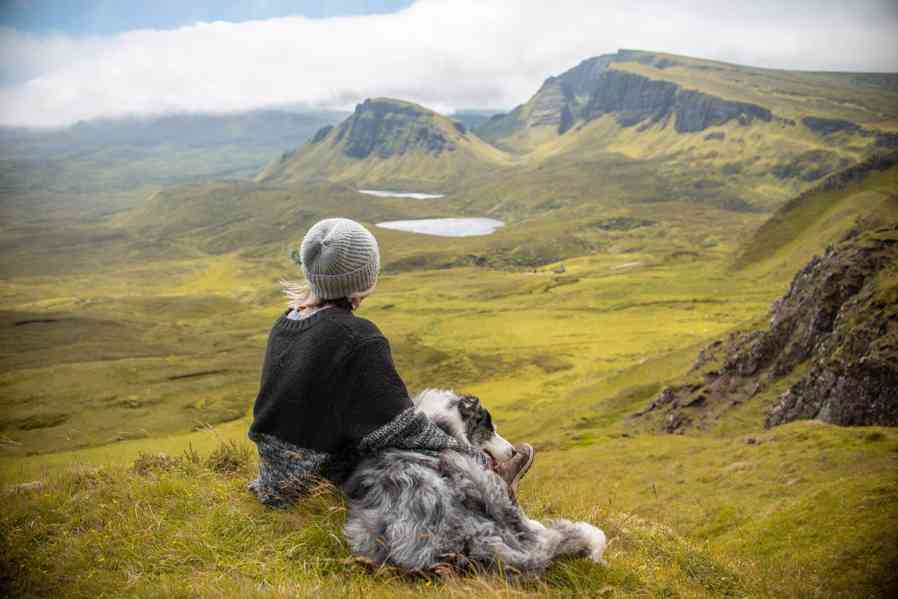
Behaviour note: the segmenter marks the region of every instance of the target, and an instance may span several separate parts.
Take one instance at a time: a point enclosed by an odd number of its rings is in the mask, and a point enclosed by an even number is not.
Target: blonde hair
[[[299,310],[308,307],[317,306],[327,301],[320,298],[313,292],[308,282],[301,282],[282,279],[278,282],[282,286],[282,290],[287,297],[289,308]],[[356,307],[357,302],[373,293],[376,284],[363,292],[355,292],[347,297]]]

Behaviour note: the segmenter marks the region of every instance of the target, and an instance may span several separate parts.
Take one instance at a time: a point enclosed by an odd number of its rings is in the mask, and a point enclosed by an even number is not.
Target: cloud
[[[423,0],[393,14],[313,19],[290,17],[237,23],[211,22],[166,31],[140,30],[99,37],[36,36],[0,29],[0,74],[11,83],[0,89],[0,125],[55,126],[91,118],[180,111],[223,112],[297,103],[312,108],[348,108],[365,97],[386,96],[408,99],[445,112],[460,108],[507,108],[526,100],[547,76],[564,71],[583,59],[623,47],[663,51],[773,68],[836,70],[898,71],[898,16],[891,1],[845,4],[837,1],[787,3],[759,0],[749,3],[643,0],[637,3],[570,1]]]

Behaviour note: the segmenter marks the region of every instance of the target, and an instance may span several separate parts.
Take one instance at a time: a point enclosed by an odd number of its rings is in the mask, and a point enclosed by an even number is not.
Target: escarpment
[[[334,144],[345,140],[343,151],[345,155],[355,158],[362,159],[374,154],[386,158],[416,149],[435,154],[454,150],[455,146],[442,129],[431,121],[431,112],[414,105],[393,100],[369,100],[358,105],[353,115],[338,126],[334,139]]]
[[[701,92],[684,89],[674,83],[653,79],[622,71],[608,71],[602,74],[600,83],[586,108],[584,116],[587,120],[609,113],[614,113],[620,125],[627,127],[644,121],[657,122],[674,115],[675,131],[682,133],[702,131],[710,127],[722,125],[736,118],[745,124],[756,118],[768,122],[773,117],[768,109],[749,103],[729,101]]]
[[[604,55],[586,60],[557,77],[549,77],[527,104],[518,107],[511,113],[490,121],[477,129],[476,133],[487,139],[495,139],[517,127],[554,126],[561,135],[579,122],[588,122],[607,114],[613,114],[620,125],[627,127],[645,122],[651,124],[673,117],[676,131],[680,133],[697,132],[738,119],[745,125],[755,119],[770,121],[773,114],[766,108],[752,103],[731,101],[699,91],[686,89],[679,84],[613,68],[613,63],[630,61],[648,64],[656,68],[668,68],[674,64],[653,56],[623,50],[615,54]]]
[[[689,427],[708,425],[722,412],[758,396],[767,395],[785,385],[785,390],[776,393],[766,408],[765,425],[770,427],[801,419],[816,419],[839,425],[879,425],[898,426],[898,223],[864,232],[856,227],[844,239],[813,259],[796,274],[786,294],[772,305],[769,326],[759,331],[735,333],[704,348],[689,375],[689,383],[667,387],[638,417],[656,416],[663,431],[680,432]]]
[[[376,98],[366,100],[356,106],[354,112],[337,126],[323,127],[305,144],[269,164],[256,178],[258,182],[284,184],[306,181],[351,181],[355,184],[406,186],[444,185],[448,180],[490,171],[502,163],[502,153],[470,133],[464,125],[417,104],[397,99]]]
[[[898,225],[861,238],[850,238],[837,248],[830,247],[822,257],[814,259],[801,271],[787,294],[775,307],[771,331],[791,320],[796,334],[778,354],[783,357],[776,362],[783,368],[802,359],[809,362],[809,371],[776,400],[767,413],[766,426],[773,426],[799,419],[817,419],[840,425],[898,425],[898,303],[895,270],[898,265]],[[766,344],[778,342],[775,335]]]

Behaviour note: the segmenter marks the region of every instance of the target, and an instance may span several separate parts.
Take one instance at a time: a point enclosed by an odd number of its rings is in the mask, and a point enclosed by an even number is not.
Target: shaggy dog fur
[[[584,556],[601,563],[606,544],[605,533],[587,523],[556,520],[544,525],[528,518],[517,504],[510,499],[507,485],[495,472],[483,468],[473,457],[451,450],[437,453],[401,450],[388,450],[361,462],[343,487],[348,499],[348,515],[344,533],[353,553],[369,560],[376,565],[389,564],[410,572],[426,573],[448,566],[456,570],[505,571],[529,576],[542,574],[555,558],[566,555]],[[497,462],[514,456],[514,448],[496,433],[489,414],[474,397],[457,395],[449,391],[427,390],[415,398],[416,407],[428,415],[439,426],[460,440],[482,449]]]

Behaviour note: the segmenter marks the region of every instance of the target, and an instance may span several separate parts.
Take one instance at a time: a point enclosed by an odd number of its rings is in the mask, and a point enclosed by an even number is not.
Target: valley
[[[25,596],[124,594],[139,596],[505,596],[740,597],[878,597],[897,589],[898,430],[888,425],[849,427],[803,419],[764,426],[778,398],[811,369],[811,358],[732,405],[712,402],[675,407],[695,420],[688,426],[665,428],[667,413],[646,411],[666,389],[712,381],[717,362],[702,363],[703,350],[740,334],[758,334],[808,261],[845,239],[881,240],[885,257],[869,277],[879,355],[892,357],[896,332],[895,227],[898,223],[897,76],[773,71],[650,52],[620,50],[548,78],[531,99],[509,112],[462,123],[407,101],[369,99],[287,150],[266,148],[267,164],[249,175],[226,179],[204,170],[183,181],[142,177],[91,202],[91,191],[51,185],[14,162],[4,166],[0,239],[0,476],[9,506],[2,518],[4,585]],[[327,491],[291,511],[265,511],[244,488],[257,459],[246,435],[268,329],[286,305],[277,281],[301,277],[289,257],[309,225],[330,216],[349,216],[369,226],[381,246],[383,268],[377,291],[358,311],[384,331],[409,390],[445,386],[477,395],[490,408],[501,435],[536,446],[537,463],[522,484],[521,503],[535,518],[580,517],[601,526],[612,540],[607,567],[581,561],[557,563],[545,581],[521,584],[485,577],[440,583],[370,573],[351,562],[339,532],[344,504]],[[123,182],[127,167],[94,168],[65,157],[65,169],[87,168]],[[183,157],[161,153],[165,173]],[[231,171],[245,174],[261,153]]]

